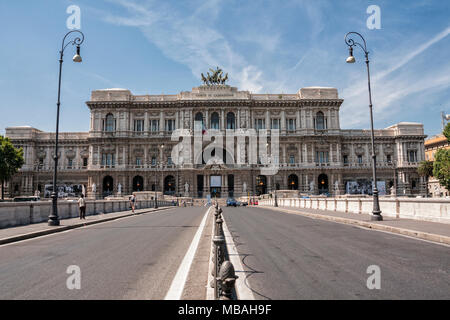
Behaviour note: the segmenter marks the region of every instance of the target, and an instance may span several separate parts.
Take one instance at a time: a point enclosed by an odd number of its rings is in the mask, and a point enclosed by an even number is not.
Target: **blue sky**
[[[7,126],[28,125],[47,131],[55,131],[59,47],[66,31],[67,7],[74,4],[81,8],[81,28],[86,38],[81,50],[83,61],[80,65],[72,62],[73,48],[66,49],[63,71],[62,102],[60,131],[89,131],[89,111],[85,103],[90,97],[91,90],[118,87],[130,89],[134,94],[172,94],[188,90],[201,84],[200,75],[211,67],[219,66],[229,73],[230,85],[257,93],[295,93],[300,88],[310,86],[336,87],[344,101],[340,112],[342,128],[369,128],[368,103],[366,73],[362,50],[355,50],[356,64],[350,65],[344,63],[348,53],[343,36],[349,31],[357,31],[365,36],[370,53],[375,127],[383,128],[401,121],[422,122],[428,135],[439,133],[441,129],[440,110],[450,113],[450,1],[434,0],[400,1],[322,0],[188,1],[62,0],[22,1],[2,0],[0,4],[0,135]],[[369,16],[365,11],[369,5],[378,5],[381,10],[381,29],[368,30],[366,21]]]

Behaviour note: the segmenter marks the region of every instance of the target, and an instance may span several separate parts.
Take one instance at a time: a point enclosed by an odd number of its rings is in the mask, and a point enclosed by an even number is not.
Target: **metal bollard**
[[[231,300],[233,297],[233,290],[235,282],[238,277],[235,273],[234,267],[230,261],[226,260],[221,264],[219,275],[217,279],[220,286],[219,294],[220,300]]]
[[[219,291],[218,278],[220,267],[221,261],[220,259],[222,255],[223,257],[223,252],[225,241],[224,237],[221,235],[218,235],[214,236],[213,241],[215,247],[214,254],[214,290],[215,293],[214,296],[217,300],[220,294]]]

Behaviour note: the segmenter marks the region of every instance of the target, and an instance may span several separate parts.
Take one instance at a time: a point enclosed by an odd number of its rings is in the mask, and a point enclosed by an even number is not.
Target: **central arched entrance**
[[[258,175],[256,178],[256,193],[258,196],[267,193],[267,180],[266,176],[262,175]]]
[[[103,180],[103,196],[108,196],[112,194],[113,192],[114,186],[114,182],[112,177],[110,176],[105,176]]]
[[[170,176],[166,176],[164,180],[164,194],[169,195],[174,195],[176,186],[175,179],[172,175],[168,175]]]
[[[143,177],[139,176],[135,176],[133,179],[133,191],[143,191],[143,186],[144,182],[143,181]]]
[[[221,189],[222,183],[222,176],[218,175],[211,175],[210,178],[210,194],[212,198],[216,198],[215,197],[219,198],[221,197],[222,187]]]
[[[326,174],[320,174],[318,178],[318,184],[319,194],[324,194],[329,192],[328,182],[328,178]]]

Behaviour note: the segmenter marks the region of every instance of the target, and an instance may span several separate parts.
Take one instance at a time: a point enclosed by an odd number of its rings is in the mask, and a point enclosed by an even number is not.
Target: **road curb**
[[[337,217],[320,214],[315,214],[292,210],[280,207],[276,208],[268,206],[260,206],[263,208],[271,209],[277,211],[284,211],[289,213],[296,214],[312,218],[347,224],[351,225],[355,225],[363,227],[370,229],[390,232],[430,241],[445,244],[450,245],[450,237],[414,230],[384,225],[363,221],[356,220],[347,218]]]
[[[120,216],[114,217],[109,217],[104,219],[80,223],[68,226],[55,227],[55,229],[51,229],[33,232],[22,234],[15,236],[0,239],[0,245],[16,242],[29,239],[51,234],[65,231],[82,227],[100,223],[116,220],[127,217],[140,214],[157,211],[165,210],[171,207],[165,207],[161,208],[157,208],[157,209],[152,208],[148,208],[148,210],[134,214],[132,213]],[[151,211],[150,209],[155,209]]]

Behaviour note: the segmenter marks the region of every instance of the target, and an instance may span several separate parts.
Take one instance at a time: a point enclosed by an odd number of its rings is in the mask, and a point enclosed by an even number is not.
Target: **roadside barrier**
[[[213,244],[213,254],[212,258],[214,263],[214,267],[212,270],[212,274],[213,278],[210,285],[214,290],[214,296],[215,300],[235,300],[237,296],[233,293],[236,279],[238,278],[235,274],[234,266],[232,264],[229,260],[226,250],[226,244],[223,230],[222,207],[221,209],[216,201],[215,205],[214,220],[215,221],[214,228],[214,235],[212,240]]]

